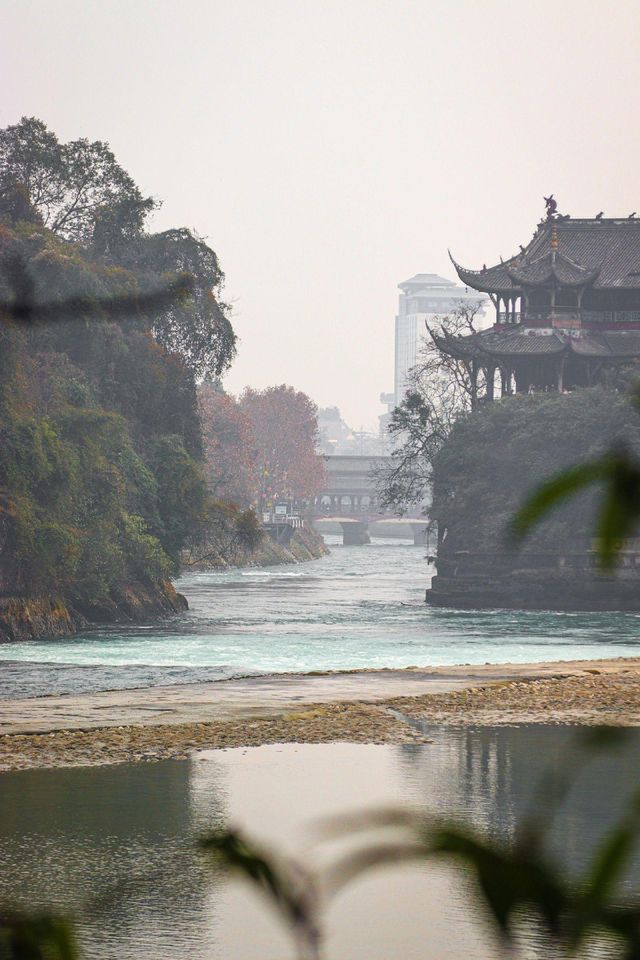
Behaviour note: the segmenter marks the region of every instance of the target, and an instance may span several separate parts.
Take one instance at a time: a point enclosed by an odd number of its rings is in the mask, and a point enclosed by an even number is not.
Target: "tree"
[[[324,463],[316,451],[318,435],[317,407],[307,395],[286,384],[259,391],[247,387],[240,399],[240,409],[250,420],[255,438],[256,460],[258,471],[257,505],[259,509],[268,508],[280,499],[309,500],[320,492],[324,481]]]
[[[258,472],[256,460],[256,446],[252,423],[235,398],[227,394],[217,384],[206,382],[198,387],[198,401],[205,459],[205,468],[209,490],[216,499],[231,502],[246,508],[254,501],[258,483]]]
[[[201,238],[185,228],[169,230],[158,234],[143,234],[119,251],[118,262],[147,276],[146,285],[152,289],[166,283],[167,278],[181,275],[191,278],[190,295],[173,301],[167,309],[155,311],[151,319],[151,326],[156,340],[169,351],[181,354],[196,377],[215,380],[229,367],[236,351],[236,337],[228,315],[229,307],[219,297],[225,279],[215,253]]]
[[[133,286],[121,291],[118,306],[103,302],[101,306],[112,315],[117,308],[121,319],[133,314],[138,324],[145,322],[157,341],[170,352],[180,354],[196,378],[217,378],[228,368],[235,354],[236,342],[227,304],[220,298],[224,277],[215,252],[199,237],[185,227],[152,234],[144,230],[146,218],[158,203],[144,195],[116,160],[107,143],[82,139],[64,144],[37,118],[23,118],[20,123],[0,130],[0,218],[15,227],[23,220],[47,228],[47,235],[79,244],[93,261],[117,269],[122,267],[136,278]],[[6,300],[17,320],[60,320],[60,303],[51,304],[33,288],[35,279],[47,280],[47,259],[41,256],[35,278],[29,265],[37,250],[24,260],[5,260],[4,270],[11,277],[14,297]],[[72,289],[66,290],[67,314],[85,317],[96,302],[89,305]],[[46,234],[35,232],[35,245]]]
[[[141,233],[146,216],[158,205],[151,197],[144,197],[131,178],[118,163],[105,142],[80,139],[62,145],[43,122],[33,117],[23,117],[19,124],[9,126],[0,132],[0,197],[7,210],[17,213],[16,198],[22,194],[43,225],[62,238],[88,245],[96,240],[102,254],[111,241],[131,238]]]
[[[478,384],[474,384],[469,363],[441,351],[438,341],[477,332],[477,318],[480,307],[462,303],[449,315],[436,319],[430,324],[426,324],[426,333],[421,344],[418,363],[410,372],[405,396],[399,406],[393,410],[388,432],[396,443],[391,455],[391,465],[381,469],[377,476],[383,506],[393,508],[402,514],[410,504],[423,502],[429,491],[433,475],[433,460],[459,418],[470,412],[477,399]]]

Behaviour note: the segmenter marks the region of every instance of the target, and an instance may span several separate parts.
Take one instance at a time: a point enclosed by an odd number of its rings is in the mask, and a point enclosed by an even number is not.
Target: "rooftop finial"
[[[543,197],[545,203],[546,209],[546,216],[547,220],[551,220],[556,214],[558,205],[555,199],[553,193],[548,197]]]

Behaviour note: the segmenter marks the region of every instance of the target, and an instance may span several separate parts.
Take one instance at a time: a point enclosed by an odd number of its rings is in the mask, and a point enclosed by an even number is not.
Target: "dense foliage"
[[[317,452],[318,429],[317,408],[308,396],[290,386],[282,385],[259,390],[247,388],[237,401],[213,385],[205,382],[198,390],[202,422],[207,474],[211,490],[218,496],[262,511],[271,509],[277,501],[295,501],[300,507],[321,491],[324,480],[324,462]]]
[[[219,499],[233,502],[245,508],[254,503],[258,480],[253,426],[247,414],[242,411],[236,399],[223,391],[219,385],[205,381],[198,387],[198,399],[202,429],[206,472],[210,491]]]
[[[152,208],[104,144],[79,141],[62,146],[40,121],[30,119],[0,133],[0,304],[0,408],[0,595],[54,593],[77,602],[107,595],[116,585],[135,579],[157,581],[176,571],[183,548],[212,518],[214,512],[201,463],[202,445],[194,378],[203,371],[218,375],[232,360],[236,342],[224,306],[217,295],[223,278],[214,252],[186,229],[154,235],[144,232],[144,216]],[[39,313],[10,308],[17,302],[58,306],[54,323],[19,322]],[[163,293],[180,274],[188,276],[190,293],[177,297]]]
[[[565,467],[603,454],[617,439],[633,451],[640,452],[640,417],[633,402],[619,392],[598,387],[568,393],[509,397],[483,406],[477,412],[459,418],[434,460],[434,484],[431,517],[438,521],[442,551],[472,550],[493,551],[504,547],[504,536],[515,511],[536,486]],[[593,535],[594,498],[598,491],[585,491],[553,512],[528,541],[526,549],[556,551],[583,547]]]
[[[86,286],[79,284],[77,275],[51,289],[46,252],[37,257],[28,256],[30,270],[18,269],[26,252],[3,248],[4,272],[8,279],[17,277],[12,293],[16,299],[25,297],[25,285],[36,287],[28,295],[38,303],[84,297],[105,297],[138,295],[142,305],[144,296],[163,289],[179,275],[189,277],[191,295],[168,300],[143,317],[159,343],[172,352],[178,352],[194,375],[218,377],[230,364],[235,352],[235,336],[220,291],[224,278],[214,251],[188,229],[175,229],[153,234],[145,231],[145,219],[157,204],[150,198],[144,197],[104,143],[81,140],[63,144],[36,118],[26,118],[0,132],[0,221],[10,225],[31,224],[36,236],[45,234],[51,247],[55,240],[75,241],[67,247],[70,258],[80,250],[88,262],[85,271]],[[113,268],[110,285],[92,273],[89,263]],[[84,316],[92,312],[83,307]]]

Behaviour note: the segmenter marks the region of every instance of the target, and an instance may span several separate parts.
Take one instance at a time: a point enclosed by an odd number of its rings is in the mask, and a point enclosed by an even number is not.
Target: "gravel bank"
[[[640,660],[615,660],[550,664],[435,668],[429,671],[379,671],[311,676],[288,676],[184,687],[177,705],[176,690],[138,691],[147,711],[136,714],[137,722],[117,723],[123,694],[84,696],[92,711],[79,717],[91,725],[80,728],[72,711],[81,709],[83,698],[42,698],[5,705],[9,709],[27,705],[46,710],[64,704],[66,713],[54,715],[58,724],[66,717],[67,728],[28,733],[16,726],[16,732],[0,735],[0,770],[94,765],[188,757],[194,750],[292,742],[410,743],[427,741],[429,736],[411,721],[449,725],[487,725],[539,723],[640,726]],[[173,722],[162,722],[162,713],[151,714],[148,701],[152,695],[172,698]],[[210,719],[194,722],[194,709],[199,717],[204,709]]]
[[[0,770],[78,766],[93,766],[129,762],[161,760],[171,758],[186,759],[193,750],[248,746],[288,742],[309,743],[345,742],[358,743],[393,743],[424,742],[425,738],[382,706],[362,704],[319,704],[306,706],[298,711],[265,718],[222,721],[207,723],[111,727],[80,731],[73,730],[37,735],[12,735],[0,737]]]
[[[580,675],[537,678],[510,681],[453,692],[421,697],[399,698],[389,704],[410,717],[438,724],[457,725],[493,725],[523,723],[550,723],[621,726],[640,726],[640,673],[637,666],[621,667],[615,672],[602,672],[596,667],[585,665]]]

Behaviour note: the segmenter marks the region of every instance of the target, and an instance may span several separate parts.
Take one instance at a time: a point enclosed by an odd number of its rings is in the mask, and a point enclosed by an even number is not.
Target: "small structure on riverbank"
[[[540,222],[531,241],[514,256],[491,267],[483,266],[481,270],[470,270],[451,260],[465,286],[489,295],[496,311],[496,322],[491,328],[465,336],[442,336],[435,338],[440,350],[466,364],[477,396],[482,383],[486,400],[494,400],[497,373],[500,394],[558,391],[600,383],[607,371],[640,358],[640,220],[633,215],[620,218],[572,218],[548,207],[546,219]]]

